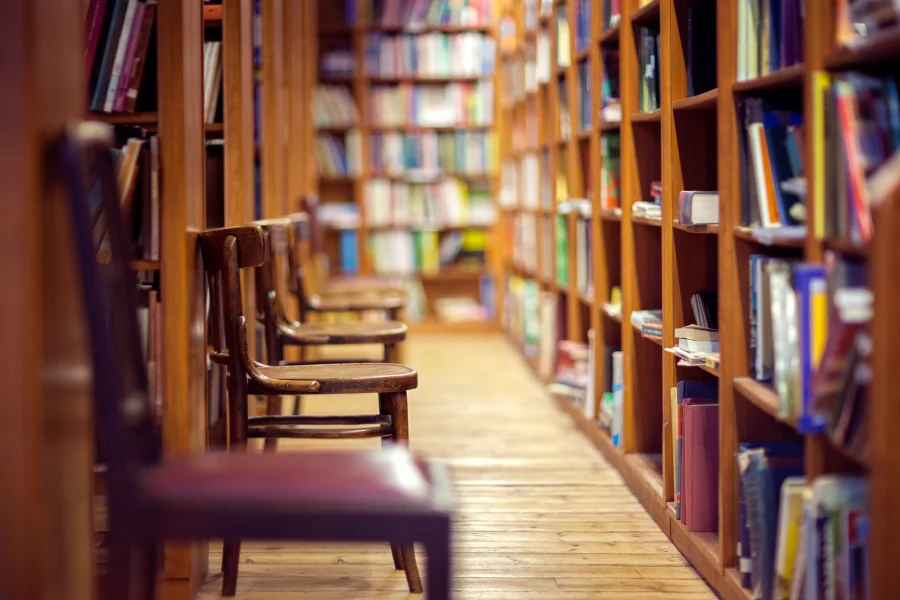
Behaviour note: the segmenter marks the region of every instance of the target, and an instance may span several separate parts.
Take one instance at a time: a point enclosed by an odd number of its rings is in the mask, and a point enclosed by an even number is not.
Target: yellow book
[[[803,519],[803,496],[805,488],[805,477],[789,477],[784,482],[781,489],[781,502],[779,512],[779,517],[775,563],[775,578],[772,596],[773,600],[789,600],[791,594],[792,580],[794,576],[800,530],[800,525]]]
[[[828,302],[826,281],[822,279],[812,280],[811,291],[811,322],[812,326],[810,350],[813,372],[817,371],[826,344],[828,332]]]
[[[826,71],[814,71],[812,75],[813,112],[812,119],[814,139],[813,150],[814,154],[813,159],[815,178],[812,195],[807,198],[807,215],[812,208],[814,236],[817,240],[825,239],[825,177],[826,169],[824,153],[825,143],[825,129],[824,100],[825,94],[830,93],[831,77]]]

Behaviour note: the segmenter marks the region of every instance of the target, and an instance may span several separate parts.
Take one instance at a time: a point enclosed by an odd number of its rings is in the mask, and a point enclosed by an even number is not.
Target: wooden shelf
[[[732,92],[758,92],[775,89],[792,88],[800,89],[803,83],[805,72],[805,66],[802,64],[798,64],[758,78],[734,83],[732,87]]]
[[[621,210],[616,211],[612,210],[604,210],[600,212],[600,220],[607,222],[621,222],[622,218]]]
[[[633,24],[647,24],[659,21],[660,17],[660,0],[652,0],[650,3],[640,8],[632,13],[630,19]]]
[[[601,45],[617,45],[619,41],[620,29],[620,25],[618,24],[602,32],[597,41]]]
[[[220,25],[222,20],[222,4],[214,4],[212,5],[203,5],[203,16],[204,24],[208,26],[213,25]]]
[[[574,62],[578,63],[579,62],[584,62],[589,58],[590,54],[590,46],[578,51],[574,55]]]
[[[865,43],[853,48],[840,48],[835,50],[833,54],[825,59],[824,64],[827,69],[836,70],[847,69],[891,61],[896,61],[900,51],[900,29],[895,28],[872,35]]]
[[[672,107],[674,111],[712,111],[717,109],[718,99],[718,90],[717,88],[701,94],[673,102]]]
[[[91,112],[86,115],[87,120],[98,121],[115,125],[126,125],[157,128],[158,123],[158,114],[154,112],[124,113],[114,113],[112,114]]]
[[[661,123],[661,109],[656,109],[651,111],[640,111],[631,114],[631,121],[634,123]]]
[[[622,319],[621,314],[612,314],[607,311],[601,307],[601,311],[603,315],[607,318],[620,324],[622,323]]]
[[[719,369],[703,364],[704,365],[697,365],[697,367],[706,372],[718,378],[720,375]]]
[[[663,340],[653,337],[643,336],[641,327],[636,325],[629,320],[629,323],[636,333],[638,338],[639,338],[657,345],[657,346],[662,347],[663,345]]]
[[[132,269],[136,271],[156,271],[160,270],[161,266],[160,261],[140,260],[132,260],[131,265]]]
[[[579,290],[578,295],[579,300],[584,304],[590,307],[594,307],[594,300],[593,295],[587,293]]]
[[[204,125],[204,130],[206,134],[224,134],[224,123],[209,123]]]
[[[783,417],[779,415],[779,409],[780,403],[778,395],[770,386],[747,377],[735,378],[733,382],[734,389],[744,397],[763,411],[779,421],[796,429],[796,420],[789,417]]]
[[[641,225],[659,228],[663,227],[662,226],[662,219],[656,219],[635,215],[631,215],[631,223]]]
[[[752,235],[752,230],[745,227],[737,226],[733,228],[733,237],[753,243],[763,248],[801,249],[805,247],[805,239],[775,239],[772,244],[765,244],[761,242]]]
[[[835,251],[848,257],[863,258],[868,258],[872,247],[868,245],[861,244],[847,238],[828,238],[823,241],[823,246],[827,249]]]
[[[598,124],[598,129],[602,132],[618,132],[621,126],[621,122],[612,122],[600,121]]]
[[[677,222],[673,222],[673,229],[694,234],[718,235],[719,231],[719,224],[701,225],[696,225],[682,224]]]

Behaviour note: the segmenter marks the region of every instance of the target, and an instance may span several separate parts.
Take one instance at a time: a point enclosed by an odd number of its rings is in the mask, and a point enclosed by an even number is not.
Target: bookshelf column
[[[262,140],[262,218],[273,218],[287,215],[285,162],[286,156],[284,86],[285,79],[284,60],[284,22],[285,9],[283,0],[262,0]]]
[[[202,20],[202,4],[193,2],[161,2],[158,6],[158,30],[166,33],[158,36],[160,153],[164,161],[165,175],[162,180],[161,228],[163,232],[161,286],[163,306],[163,343],[165,348],[163,370],[163,437],[165,454],[170,457],[205,450],[208,414],[206,404],[205,284],[204,271],[196,234],[205,227]],[[170,543],[166,545],[163,598],[187,599],[205,575],[208,561],[207,544]]]
[[[0,81],[4,90],[0,104],[0,167],[5,195],[0,205],[0,271],[7,285],[0,297],[0,321],[4,342],[0,355],[0,457],[0,480],[7,482],[0,499],[0,596],[7,598],[66,598],[88,600],[94,597],[91,509],[93,445],[92,405],[85,321],[81,308],[78,267],[73,253],[69,200],[56,167],[50,163],[50,143],[63,132],[66,122],[84,116],[83,15],[78,3],[62,0],[6,0],[0,4]]]

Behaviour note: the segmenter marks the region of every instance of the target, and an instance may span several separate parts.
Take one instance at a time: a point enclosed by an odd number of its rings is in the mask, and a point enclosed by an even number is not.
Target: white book
[[[692,352],[705,353],[715,353],[719,352],[719,343],[711,341],[704,341],[685,339],[678,339],[679,348]]]
[[[596,384],[595,380],[596,366],[596,356],[595,333],[592,328],[587,332],[588,344],[588,373],[584,407],[585,417],[590,420],[594,420],[597,416],[596,409],[599,399],[596,393]]]
[[[108,85],[106,97],[103,108],[104,112],[112,113],[119,82],[122,74],[124,60],[126,53],[128,44],[131,34],[132,26],[137,4],[137,0],[129,0],[126,10],[112,68]]]
[[[614,410],[611,431],[612,442],[615,446],[622,447],[623,443],[622,435],[623,431],[624,413],[624,371],[623,354],[620,350],[612,353],[612,384],[614,399]]]
[[[762,123],[754,123],[747,126],[750,153],[754,177],[756,184],[757,198],[760,214],[760,220],[763,227],[779,227],[781,222],[777,220],[777,215],[769,215],[769,202],[763,157],[762,142],[759,135],[764,132]]]

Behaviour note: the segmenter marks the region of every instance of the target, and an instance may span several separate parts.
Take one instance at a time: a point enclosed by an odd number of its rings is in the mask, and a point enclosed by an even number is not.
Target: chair
[[[356,421],[389,435],[399,443],[375,452],[320,452],[274,454],[220,453],[181,456],[162,463],[158,428],[147,393],[147,379],[137,323],[135,280],[126,256],[129,247],[120,210],[114,168],[109,151],[110,129],[98,123],[74,125],[60,141],[59,156],[69,189],[91,349],[98,429],[108,451],[109,533],[109,573],[103,596],[109,600],[153,600],[162,541],[221,538],[231,541],[225,595],[235,594],[238,540],[247,538],[322,541],[395,542],[400,547],[410,588],[421,592],[412,544],[421,541],[429,554],[429,597],[442,600],[449,598],[450,566],[450,517],[448,477],[445,469],[413,458],[405,447],[405,390],[415,386],[415,371],[395,365],[264,367],[247,357],[239,286],[227,285],[226,311],[219,314],[220,331],[228,340],[229,386],[234,405],[245,408],[248,389],[267,394],[299,389],[311,394],[338,391],[378,391],[390,413]],[[255,226],[205,234],[203,252],[214,279],[238,280],[238,266],[256,266],[266,254],[261,230]],[[101,209],[106,221],[111,250],[108,265],[99,265],[85,176],[87,162],[94,164],[101,186]],[[247,421],[232,419],[230,428],[239,441],[247,438]]]
[[[282,299],[288,277],[287,264],[293,237],[293,222],[289,219],[272,219],[255,222],[264,229],[269,255],[262,265],[256,268],[257,322],[263,327],[267,361],[270,365],[292,365],[358,362],[373,362],[369,359],[350,360],[346,359],[331,360],[322,358],[314,360],[307,360],[306,349],[313,346],[356,344],[378,344],[383,346],[383,359],[374,362],[399,362],[398,344],[406,339],[407,326],[400,321],[316,323],[299,323],[288,318]],[[285,361],[285,346],[297,346],[301,348],[301,361]],[[271,397],[267,410],[269,416],[281,413],[281,403],[277,397]],[[299,395],[295,401],[293,414],[300,415]],[[275,438],[269,438],[266,443],[273,447]]]

